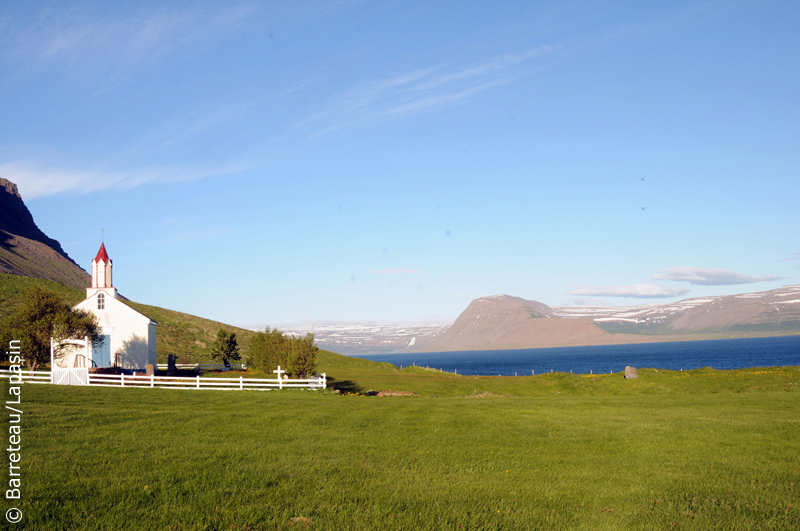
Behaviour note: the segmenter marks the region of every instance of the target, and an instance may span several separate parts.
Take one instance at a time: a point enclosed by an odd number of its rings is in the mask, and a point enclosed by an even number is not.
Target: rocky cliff
[[[73,288],[82,290],[90,284],[90,275],[76,264],[62,248],[58,241],[48,237],[35,223],[32,215],[23,201],[15,184],[5,179],[0,178],[0,272],[55,281]]]

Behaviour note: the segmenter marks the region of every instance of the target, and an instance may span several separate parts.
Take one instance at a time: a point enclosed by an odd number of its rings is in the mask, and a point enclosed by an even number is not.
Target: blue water
[[[698,341],[533,349],[363,355],[359,357],[375,361],[389,362],[399,367],[414,365],[434,368],[466,375],[527,375],[548,372],[572,372],[578,374],[620,372],[628,365],[638,368],[655,368],[675,370],[686,370],[707,367],[718,369],[734,369],[754,367],[789,366],[800,366],[800,336],[786,336],[766,338],[750,338]]]

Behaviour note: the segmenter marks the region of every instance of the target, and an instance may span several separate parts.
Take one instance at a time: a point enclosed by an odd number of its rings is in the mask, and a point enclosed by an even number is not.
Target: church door
[[[103,340],[100,343],[93,345],[92,356],[93,366],[100,367],[110,367],[111,365],[110,347],[111,343],[111,335],[98,336]]]

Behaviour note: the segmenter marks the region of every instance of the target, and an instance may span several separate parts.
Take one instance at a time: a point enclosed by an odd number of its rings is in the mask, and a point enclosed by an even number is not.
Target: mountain
[[[538,302],[505,295],[476,298],[459,316],[450,328],[423,348],[428,351],[490,350],[566,346],[577,346],[623,342],[635,342],[632,338],[625,340],[624,334],[611,334],[598,327],[590,318],[562,318],[557,316],[554,309]]]
[[[550,307],[541,303],[507,295],[484,297],[474,300],[448,329],[418,351],[442,351],[487,350],[595,345],[723,338],[737,336],[800,334],[800,286],[787,286],[770,291],[729,296],[691,299],[669,304],[650,304],[627,307]]]
[[[74,262],[62,248],[59,242],[46,236],[36,225],[30,212],[24,203],[15,184],[5,179],[0,178],[0,273],[5,273],[53,281],[75,289],[82,290],[89,286],[91,279],[90,275]]]
[[[768,335],[793,332],[800,333],[800,285],[784,287],[768,291],[727,296],[696,298],[668,304],[652,304],[620,308],[564,307],[556,309],[555,314],[562,318],[591,318],[597,326],[608,332],[658,335],[667,334],[721,334],[764,333]]]

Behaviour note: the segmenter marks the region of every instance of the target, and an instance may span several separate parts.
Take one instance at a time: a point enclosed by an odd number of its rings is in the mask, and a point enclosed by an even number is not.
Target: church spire
[[[112,263],[108,256],[105,248],[104,243],[101,243],[101,246],[94,260],[98,261],[102,260],[108,263]]]
[[[112,261],[108,256],[104,243],[101,243],[101,245],[96,256],[92,261],[92,288],[113,288],[112,279]]]

